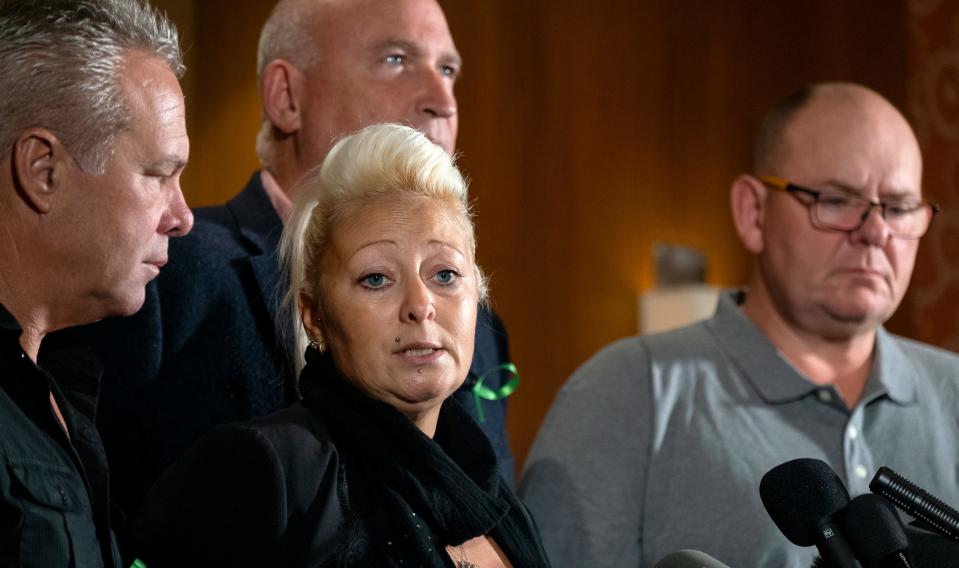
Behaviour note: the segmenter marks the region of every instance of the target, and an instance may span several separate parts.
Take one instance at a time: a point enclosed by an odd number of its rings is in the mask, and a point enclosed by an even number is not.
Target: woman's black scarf
[[[474,537],[489,533],[516,567],[548,566],[547,561],[531,518],[499,476],[494,450],[478,425],[453,398],[443,402],[434,440],[429,438],[402,414],[388,404],[368,397],[341,377],[329,356],[308,348],[300,383],[303,402],[329,429],[339,456],[343,460],[352,535],[345,564],[367,565],[447,567],[453,565],[444,547],[458,545]]]

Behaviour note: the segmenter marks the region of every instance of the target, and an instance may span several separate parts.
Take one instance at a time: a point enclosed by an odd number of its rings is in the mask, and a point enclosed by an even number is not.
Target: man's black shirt
[[[106,457],[94,424],[101,368],[91,353],[83,349],[50,343],[42,346],[37,366],[25,353],[19,343],[20,327],[10,314],[0,305],[0,566],[99,567],[119,567],[119,557],[111,529]],[[52,392],[69,431],[69,438],[62,428],[50,404]]]

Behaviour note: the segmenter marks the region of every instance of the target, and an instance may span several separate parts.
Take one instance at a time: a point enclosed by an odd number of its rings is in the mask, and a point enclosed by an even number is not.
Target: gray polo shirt
[[[829,462],[854,496],[868,491],[868,483],[880,466],[888,466],[956,507],[959,503],[959,356],[878,330],[874,363],[863,397],[850,413],[834,388],[815,385],[799,373],[740,310],[741,292],[724,293],[714,318],[671,333],[624,339],[603,349],[577,371],[559,393],[535,441],[523,473],[520,492],[538,522],[548,552],[555,567],[651,566],[671,551],[697,548],[734,567],[809,568],[816,549],[800,548],[787,541],[765,512],[757,490],[762,475],[776,465],[802,456]]]

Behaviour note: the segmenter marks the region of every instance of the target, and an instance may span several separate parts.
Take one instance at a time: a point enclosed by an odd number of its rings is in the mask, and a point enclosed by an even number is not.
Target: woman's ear
[[[764,238],[763,231],[765,220],[765,201],[768,189],[752,175],[742,174],[733,181],[730,192],[730,200],[734,224],[744,246],[749,252],[755,255],[760,254],[764,247]]]
[[[309,338],[319,344],[324,344],[326,340],[325,330],[320,315],[320,310],[317,302],[309,295],[305,292],[301,291],[298,298],[298,302],[301,319],[303,325]]]
[[[71,159],[63,145],[52,132],[43,128],[30,128],[21,133],[14,143],[12,159],[14,172],[14,178],[19,194],[32,210],[42,214],[49,213],[57,192],[62,184],[67,160]]]

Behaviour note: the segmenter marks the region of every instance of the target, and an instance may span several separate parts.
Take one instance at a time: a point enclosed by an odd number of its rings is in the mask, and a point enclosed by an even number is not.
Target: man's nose
[[[457,102],[453,90],[453,81],[439,69],[432,68],[424,71],[422,80],[423,84],[422,94],[417,104],[417,111],[441,118],[449,118],[455,116],[457,112]]]
[[[853,232],[853,237],[865,244],[881,247],[885,245],[890,236],[889,227],[884,216],[884,210],[882,206],[878,204],[871,204],[871,207],[865,212],[860,227]]]
[[[192,212],[186,202],[178,181],[177,183],[170,204],[161,221],[158,232],[173,237],[185,236],[192,229],[194,222],[194,217]]]

